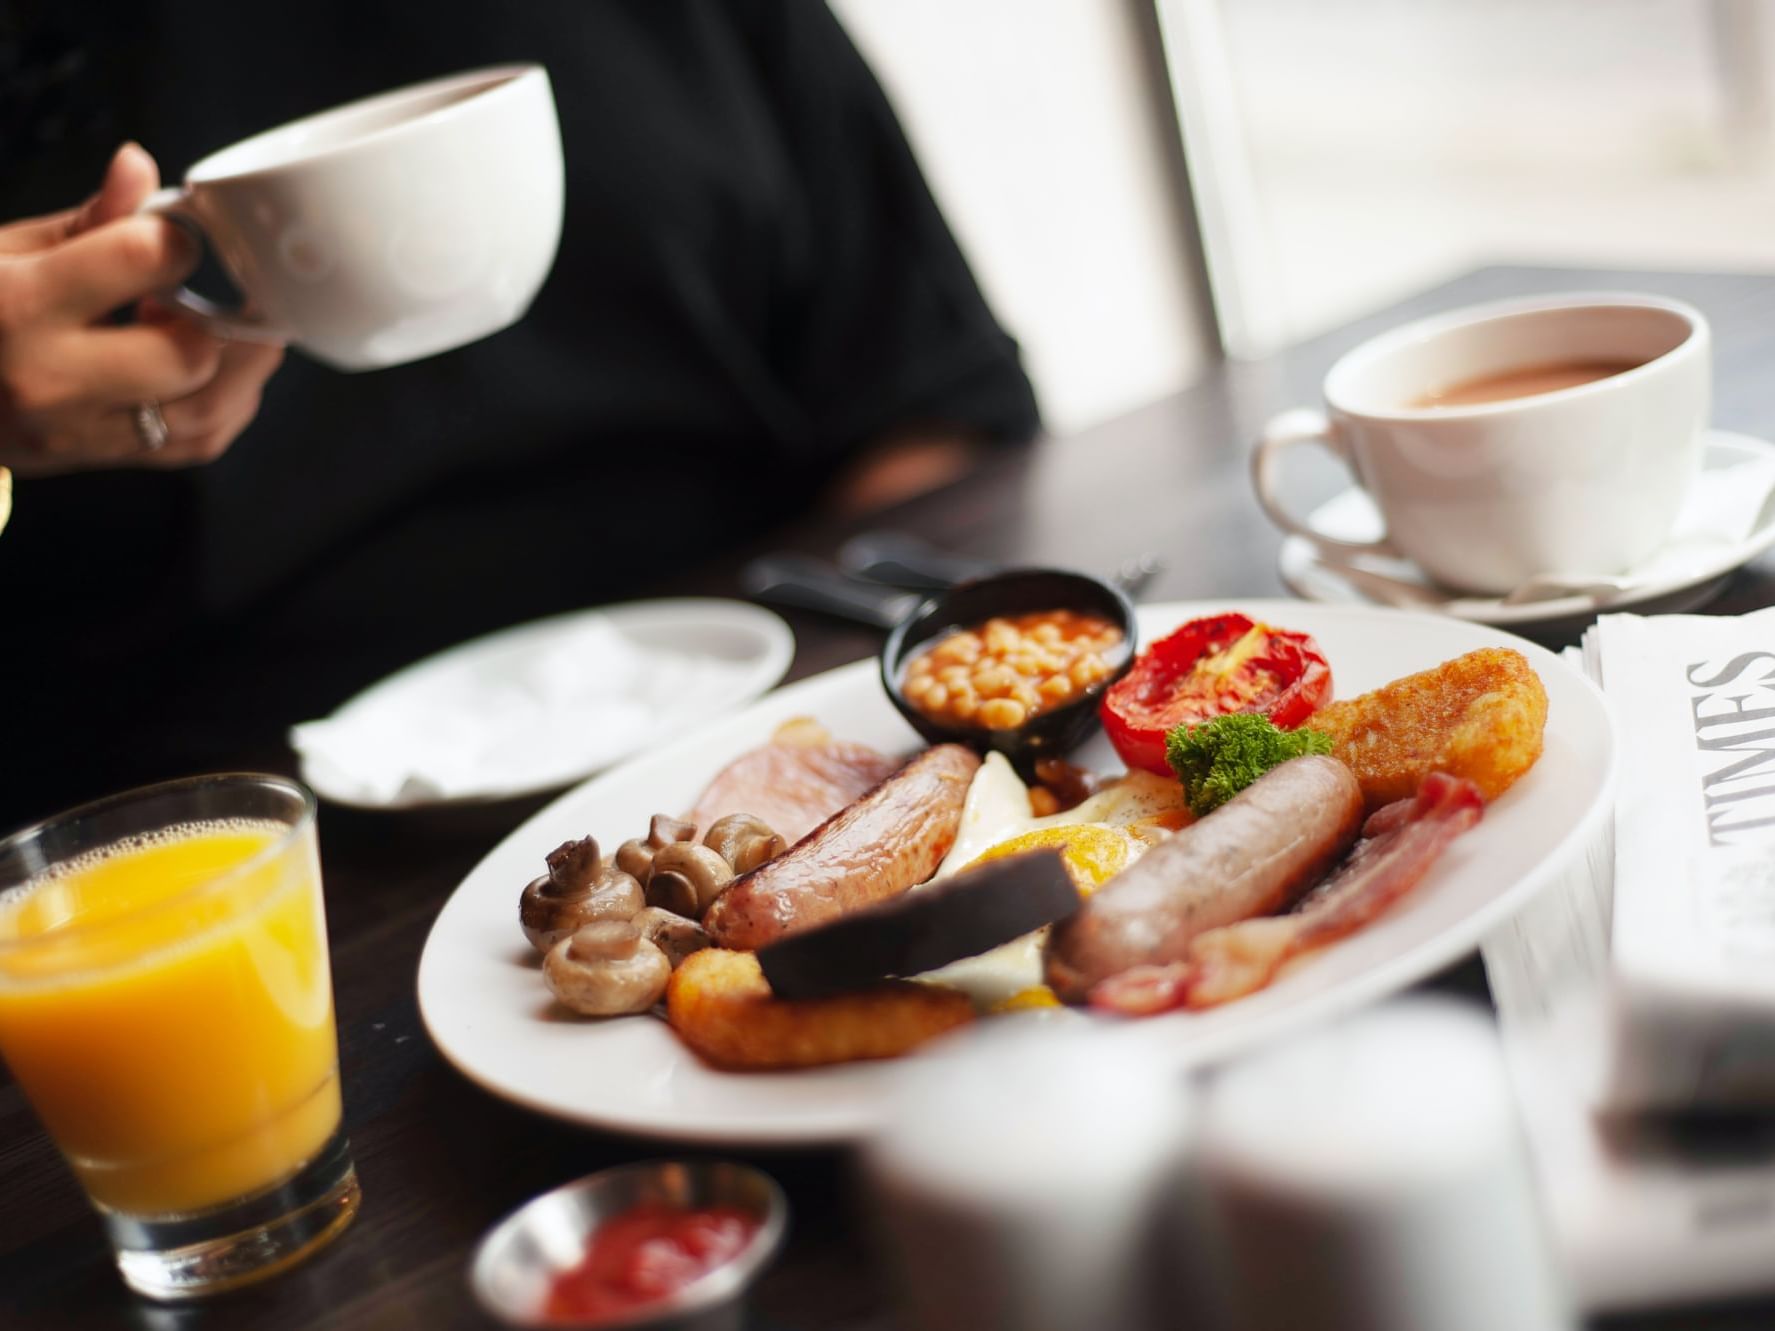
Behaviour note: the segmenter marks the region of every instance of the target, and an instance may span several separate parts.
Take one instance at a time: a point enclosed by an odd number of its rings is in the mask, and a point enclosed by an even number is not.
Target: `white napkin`
[[[547,788],[581,777],[674,730],[698,714],[698,699],[730,691],[733,679],[750,671],[750,663],[648,647],[630,638],[600,616],[558,630],[529,634],[437,663],[374,693],[329,718],[296,725],[289,737],[306,764],[325,768],[329,792],[357,803],[399,805]]]

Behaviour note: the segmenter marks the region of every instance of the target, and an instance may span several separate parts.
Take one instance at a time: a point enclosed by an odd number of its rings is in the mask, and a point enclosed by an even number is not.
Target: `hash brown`
[[[672,974],[666,998],[668,1022],[686,1044],[709,1063],[730,1070],[789,1069],[899,1056],[932,1038],[974,1019],[972,1000],[959,991],[906,981],[886,981],[856,992],[815,998],[784,999],[773,996],[754,953],[708,948],[691,954]]]
[[[1316,712],[1303,724],[1332,736],[1333,754],[1355,772],[1369,811],[1416,794],[1420,782],[1434,770],[1474,782],[1488,803],[1509,788],[1541,755],[1548,704],[1544,686],[1522,653],[1502,647],[1475,650],[1428,670],[1401,678],[1350,700],[1331,703]]]

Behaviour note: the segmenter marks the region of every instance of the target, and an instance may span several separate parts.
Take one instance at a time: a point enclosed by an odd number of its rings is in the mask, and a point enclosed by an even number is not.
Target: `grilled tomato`
[[[1253,712],[1265,715],[1279,728],[1296,728],[1331,696],[1331,669],[1312,636],[1274,628],[1233,612],[1194,620],[1152,643],[1138,658],[1129,672],[1106,692],[1100,707],[1103,726],[1119,755],[1131,767],[1169,775],[1164,739],[1171,729],[1228,713]]]

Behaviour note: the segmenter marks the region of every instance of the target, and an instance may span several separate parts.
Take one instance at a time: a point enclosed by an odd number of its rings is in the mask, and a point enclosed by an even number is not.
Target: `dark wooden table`
[[[430,922],[453,887],[496,841],[537,807],[533,802],[462,816],[370,816],[326,808],[321,827],[348,1125],[366,1199],[352,1230],[313,1262],[260,1288],[201,1305],[159,1308],[129,1296],[115,1275],[96,1219],[11,1081],[0,1083],[0,1326],[190,1328],[442,1328],[486,1325],[467,1295],[464,1269],[474,1241],[496,1218],[535,1193],[595,1168],[661,1153],[658,1147],[559,1125],[502,1103],[457,1076],[430,1046],[416,1011],[414,975]],[[1275,568],[1279,539],[1248,496],[1247,445],[1270,412],[1316,399],[1320,377],[1342,351],[1405,317],[1521,292],[1619,288],[1658,292],[1695,302],[1714,322],[1717,424],[1775,438],[1775,277],[1500,268],[1479,271],[1261,362],[1225,366],[1189,390],[1072,438],[1048,440],[879,520],[977,556],[1110,570],[1127,557],[1151,550],[1166,561],[1148,599],[1240,598],[1281,594]],[[833,1152],[752,1155],[788,1189],[796,1215],[791,1241],[754,1300],[758,1325],[793,1330],[895,1326],[857,1218],[861,1206],[845,1155]],[[873,653],[879,636],[811,616],[792,616],[799,643],[792,679]],[[266,717],[262,725],[204,737],[221,766],[294,770],[280,737],[291,717]],[[1610,1328],[1750,1328],[1775,1324],[1775,1302],[1607,1321]],[[696,576],[634,588],[634,595],[733,594],[738,558]],[[1742,610],[1775,603],[1775,565],[1741,571],[1715,609]],[[770,542],[829,555],[849,531],[815,520]],[[1480,984],[1475,961],[1437,982],[1472,989]]]

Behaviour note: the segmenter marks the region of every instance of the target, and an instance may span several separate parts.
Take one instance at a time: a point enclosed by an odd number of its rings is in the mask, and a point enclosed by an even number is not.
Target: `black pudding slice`
[[[1043,849],[996,860],[770,944],[756,953],[774,995],[785,998],[810,998],[862,988],[886,978],[915,975],[988,950],[1073,913],[1081,899],[1058,849]]]

